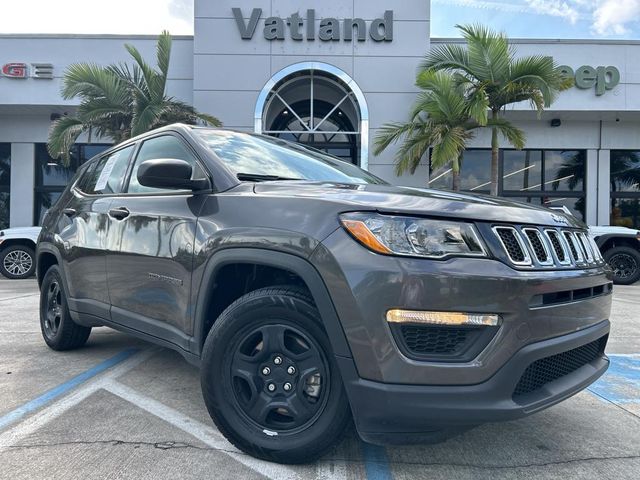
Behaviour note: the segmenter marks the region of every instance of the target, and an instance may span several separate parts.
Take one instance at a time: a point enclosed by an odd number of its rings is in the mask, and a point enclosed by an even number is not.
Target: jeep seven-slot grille
[[[518,240],[516,231],[512,228],[503,227],[499,227],[495,230],[501,240],[503,245],[506,250],[509,257],[514,263],[520,263],[526,260],[524,249]]]
[[[574,242],[574,238],[572,232],[565,231],[563,234],[568,246],[574,261],[578,261],[579,257],[579,255],[576,246]]]
[[[542,242],[541,233],[536,229],[527,228],[523,230],[529,242],[529,243],[533,250],[535,257],[541,264],[545,264],[549,262],[549,257],[546,248]]]
[[[563,247],[558,232],[554,230],[546,230],[545,232],[553,248],[557,258],[561,263],[566,262],[567,260],[564,248]]]
[[[564,352],[538,360],[529,365],[518,382],[513,393],[513,398],[537,391],[546,384],[559,379],[592,362],[603,355],[607,340],[607,335],[601,338],[583,346]]]
[[[510,263],[517,267],[548,268],[587,268],[602,265],[603,261],[595,243],[588,236],[586,232],[577,230],[550,228],[541,228],[530,226],[503,226],[499,225],[492,228]]]

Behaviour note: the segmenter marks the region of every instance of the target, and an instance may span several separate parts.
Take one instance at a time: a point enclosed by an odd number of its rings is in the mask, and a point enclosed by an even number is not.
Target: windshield
[[[314,149],[312,150],[304,146],[288,142],[272,137],[260,135],[221,130],[201,129],[194,129],[194,133],[205,141],[208,146],[241,180],[264,181],[285,179],[290,180],[301,180],[356,184],[386,184],[383,180],[353,165]]]

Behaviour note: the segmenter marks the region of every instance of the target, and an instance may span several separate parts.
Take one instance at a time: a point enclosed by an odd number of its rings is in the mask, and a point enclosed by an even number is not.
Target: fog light
[[[392,309],[387,312],[386,316],[388,323],[411,323],[441,325],[451,325],[455,326],[464,325],[500,326],[501,322],[501,317],[496,314],[480,314],[452,312],[420,311],[396,309]]]

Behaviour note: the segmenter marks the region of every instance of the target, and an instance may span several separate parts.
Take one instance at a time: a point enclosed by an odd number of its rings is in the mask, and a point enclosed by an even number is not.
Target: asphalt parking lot
[[[614,291],[613,327],[608,349],[613,364],[606,376],[584,392],[555,407],[520,421],[482,426],[439,445],[382,448],[362,444],[353,432],[322,460],[313,465],[290,467],[261,462],[236,451],[214,428],[201,398],[198,371],[175,353],[104,328],[94,329],[85,349],[62,353],[49,350],[41,339],[38,321],[38,294],[35,280],[16,281],[0,280],[0,479],[60,479],[115,478],[147,479],[174,478],[371,479],[435,479],[557,478],[640,479],[640,286],[618,287]]]

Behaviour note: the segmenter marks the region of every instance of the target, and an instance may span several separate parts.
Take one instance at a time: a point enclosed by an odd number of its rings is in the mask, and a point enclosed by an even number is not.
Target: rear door
[[[144,140],[138,150],[130,170],[129,181],[124,194],[115,198],[110,208],[112,230],[109,236],[109,253],[107,261],[107,273],[111,303],[111,316],[113,321],[134,329],[167,339],[185,348],[192,333],[190,296],[193,249],[197,217],[206,195],[195,195],[189,191],[164,190],[142,186],[137,179],[137,170],[144,160],[163,158],[181,159],[191,163],[197,175],[204,175],[194,152],[181,137],[167,133]]]
[[[63,198],[62,212],[59,223],[59,237],[61,241],[63,255],[65,259],[64,266],[68,289],[70,307],[72,310],[109,319],[109,302],[105,261],[106,257],[107,239],[110,229],[109,208],[114,194],[119,193],[128,167],[128,163],[134,148],[129,146],[103,156],[91,163],[76,183]]]

